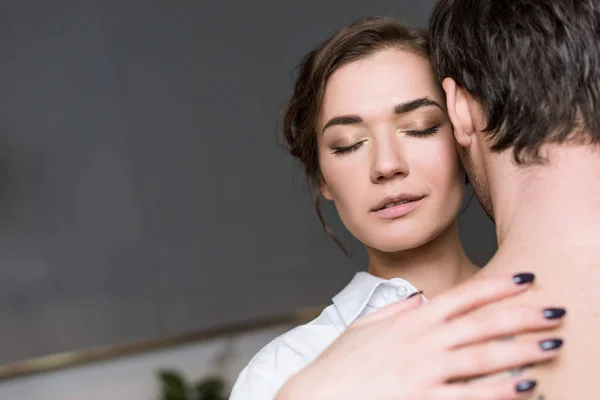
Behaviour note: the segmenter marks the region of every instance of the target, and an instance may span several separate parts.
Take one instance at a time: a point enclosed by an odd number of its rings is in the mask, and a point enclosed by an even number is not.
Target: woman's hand
[[[402,302],[393,304],[356,321],[326,350],[308,367],[288,381],[279,393],[276,399],[347,400],[374,400],[519,399],[528,396],[535,386],[535,382],[508,377],[502,380],[465,382],[466,379],[508,370],[549,360],[555,358],[562,341],[547,333],[544,344],[527,338],[525,334],[537,331],[548,331],[558,327],[565,310],[554,308],[544,309],[524,306],[498,307],[489,308],[485,306],[519,294],[527,290],[533,278],[533,274],[520,274],[513,277],[500,277],[472,280],[454,288],[425,304],[421,304],[421,296],[415,296]],[[515,340],[497,340],[515,336]]]

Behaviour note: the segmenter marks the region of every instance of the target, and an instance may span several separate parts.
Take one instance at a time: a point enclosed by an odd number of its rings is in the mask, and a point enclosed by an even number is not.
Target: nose
[[[375,144],[371,172],[371,179],[373,183],[381,183],[394,178],[405,177],[409,175],[409,169],[407,161],[403,154],[403,153],[400,143],[394,138],[388,138],[384,140],[380,140]]]

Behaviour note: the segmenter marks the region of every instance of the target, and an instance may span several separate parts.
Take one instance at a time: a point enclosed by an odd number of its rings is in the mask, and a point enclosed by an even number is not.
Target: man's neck
[[[384,253],[371,248],[366,248],[369,255],[369,272],[374,275],[385,279],[400,278],[407,280],[420,290],[424,291],[425,296],[431,298],[457,284],[473,276],[480,269],[472,263],[465,253],[458,236],[457,222],[454,222],[449,228],[433,240],[418,248],[395,253]]]
[[[567,317],[559,329],[551,334],[564,340],[566,344],[556,362],[539,365],[527,371],[528,375],[540,382],[537,393],[548,399],[593,399],[600,388],[600,364],[594,361],[600,357],[600,344],[597,340],[597,333],[600,329],[600,318],[597,311],[600,300],[600,183],[600,155],[591,148],[556,146],[548,152],[548,163],[537,166],[517,167],[506,161],[503,169],[498,162],[488,172],[488,178],[498,175],[497,181],[489,180],[499,243],[499,250],[481,272],[482,276],[522,272],[536,273],[536,282],[532,289],[502,304],[520,304],[539,307],[558,306],[567,308]],[[549,332],[539,332],[529,340],[541,340],[548,337]]]
[[[541,165],[520,167],[513,165],[495,165],[494,173],[501,177],[495,180],[490,180],[499,247],[497,258],[507,259],[522,258],[536,259],[545,258],[564,261],[569,258],[574,261],[577,257],[595,257],[600,255],[600,152],[589,146],[579,146],[555,145],[544,149],[548,162]],[[572,264],[564,267],[573,268]]]

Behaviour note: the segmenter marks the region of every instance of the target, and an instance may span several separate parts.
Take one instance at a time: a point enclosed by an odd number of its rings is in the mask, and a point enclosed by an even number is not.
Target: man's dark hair
[[[438,79],[452,78],[482,104],[488,125],[485,130],[492,143],[491,150],[500,151],[512,148],[517,163],[541,161],[539,150],[544,143],[560,143],[573,140],[579,143],[600,144],[600,0],[439,0],[435,6],[429,22],[432,62]]]

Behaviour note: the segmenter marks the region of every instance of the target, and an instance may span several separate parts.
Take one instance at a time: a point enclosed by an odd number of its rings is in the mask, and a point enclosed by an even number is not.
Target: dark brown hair
[[[366,17],[358,20],[340,29],[331,37],[305,56],[299,67],[299,74],[295,82],[292,95],[283,111],[283,134],[291,155],[301,162],[310,188],[313,202],[317,215],[327,234],[345,251],[343,247],[325,223],[320,207],[320,186],[322,177],[319,164],[317,147],[316,128],[326,84],[330,76],[341,66],[366,57],[385,49],[401,49],[429,59],[429,44],[427,34],[421,29],[409,28],[393,18],[383,17]]]
[[[600,1],[593,0],[439,0],[434,7],[429,23],[434,71],[439,79],[452,78],[480,102],[487,118],[487,127],[483,130],[491,141],[491,150],[500,152],[511,148],[516,164],[531,164],[545,161],[539,151],[542,144],[569,142],[600,144]]]

